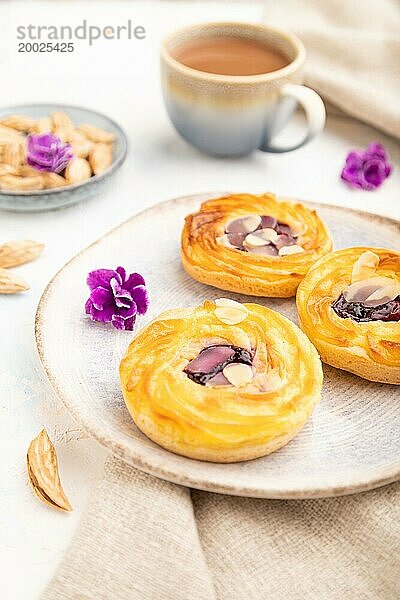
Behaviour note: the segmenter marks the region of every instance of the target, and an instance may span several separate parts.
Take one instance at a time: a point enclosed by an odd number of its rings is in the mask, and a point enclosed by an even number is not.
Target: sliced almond
[[[4,190],[17,191],[26,191],[43,189],[44,185],[43,181],[40,175],[32,177],[22,177],[10,174],[0,177],[0,189]]]
[[[228,223],[226,227],[227,233],[238,233],[236,232],[250,233],[256,230],[261,223],[261,217],[258,215],[249,215],[244,217],[236,219]]]
[[[45,429],[43,429],[36,438],[33,439],[28,449],[27,456],[27,466],[29,478],[35,492],[39,499],[51,506],[67,511],[72,511],[72,507],[66,496],[61,484],[58,469],[57,455],[54,447]]]
[[[378,266],[380,261],[379,256],[372,252],[368,250],[361,254],[353,266],[351,280],[352,284],[353,283],[369,278],[373,277]]]
[[[304,248],[296,244],[295,244],[288,246],[284,246],[279,249],[279,256],[285,256],[292,255],[304,252]]]
[[[271,228],[267,228],[259,230],[246,236],[244,244],[251,247],[257,247],[267,245],[271,243],[275,242],[278,236],[277,232]]]
[[[30,286],[21,278],[16,275],[11,271],[7,269],[0,268],[0,294],[12,294],[22,292],[28,290]]]
[[[0,123],[5,126],[16,130],[20,132],[26,132],[31,129],[35,122],[33,118],[23,115],[11,115],[1,119]]]
[[[115,139],[115,135],[112,133],[97,127],[90,124],[84,124],[79,126],[78,130],[85,134],[87,138],[94,142],[105,143],[112,143]]]
[[[31,261],[37,258],[43,251],[45,245],[31,240],[20,240],[16,241],[11,241],[0,246],[0,268],[8,268],[17,266]]]
[[[75,158],[70,161],[65,170],[65,178],[69,184],[80,183],[87,180],[91,177],[91,168],[87,160],[82,158]]]
[[[221,298],[215,300],[216,307],[214,311],[217,318],[224,323],[230,325],[235,325],[243,321],[248,315],[248,309],[244,305],[232,300],[225,298]]]
[[[384,304],[393,300],[400,295],[400,284],[394,282],[385,287],[378,289],[365,299],[364,304],[367,306],[378,306]]]
[[[378,290],[380,290],[393,284],[393,280],[387,277],[372,277],[354,283],[345,288],[342,293],[347,302],[363,302]]]
[[[237,387],[244,385],[252,381],[253,377],[253,371],[251,366],[246,364],[240,363],[231,363],[224,368],[222,372],[226,379],[233,385]]]
[[[112,163],[112,145],[103,143],[98,143],[93,146],[90,152],[89,157],[89,162],[91,166],[92,170],[95,175],[98,175],[104,172]]]

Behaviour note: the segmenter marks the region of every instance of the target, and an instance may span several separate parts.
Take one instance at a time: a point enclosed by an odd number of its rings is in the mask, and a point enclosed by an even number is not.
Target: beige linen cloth
[[[400,0],[266,0],[264,21],[268,24],[290,29],[301,38],[307,49],[306,83],[320,93],[323,98],[345,112],[378,128],[395,137],[400,138]]]
[[[400,598],[400,484],[394,484],[368,493],[333,499],[286,501],[238,498],[190,490],[149,476],[112,457],[107,460],[104,474],[72,543],[55,576],[43,595],[43,600],[271,600],[394,600]],[[309,55],[307,83],[319,91],[323,97],[350,114],[400,138],[399,98],[400,38],[400,6],[398,0],[274,0],[267,4],[266,21],[293,29],[305,41]]]

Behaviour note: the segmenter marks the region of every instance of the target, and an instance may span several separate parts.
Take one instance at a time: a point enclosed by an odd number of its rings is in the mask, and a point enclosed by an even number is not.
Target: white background
[[[211,20],[260,20],[265,10],[261,3],[114,2],[59,1],[1,2],[0,7],[0,106],[38,101],[79,104],[107,113],[125,127],[131,146],[127,162],[112,188],[102,196],[62,211],[28,215],[0,212],[0,243],[12,239],[34,239],[46,243],[45,253],[37,262],[18,267],[18,273],[30,282],[31,290],[22,296],[0,296],[0,566],[0,598],[23,600],[36,599],[54,571],[70,540],[80,516],[101,472],[106,452],[87,437],[71,419],[49,389],[37,359],[33,335],[33,324],[36,305],[47,282],[70,257],[115,225],[150,205],[175,196],[210,190],[224,190],[256,192],[270,191],[316,201],[345,205],[400,218],[399,186],[400,177],[398,168],[380,190],[371,193],[350,190],[338,178],[346,152],[376,139],[385,143],[391,154],[393,163],[398,166],[400,153],[397,143],[373,129],[346,118],[329,118],[325,132],[306,147],[287,155],[266,155],[259,152],[242,159],[214,159],[200,154],[175,135],[164,111],[159,85],[158,66],[158,43],[166,33],[187,23]],[[148,37],[143,41],[97,41],[91,48],[79,41],[73,54],[17,54],[16,27],[20,25],[79,25],[83,19],[98,25],[124,25],[129,17],[135,25],[145,25]],[[28,443],[45,425],[57,446],[63,484],[75,509],[73,514],[63,514],[40,504],[27,483],[25,456]],[[300,117],[290,132],[296,134],[302,125]]]

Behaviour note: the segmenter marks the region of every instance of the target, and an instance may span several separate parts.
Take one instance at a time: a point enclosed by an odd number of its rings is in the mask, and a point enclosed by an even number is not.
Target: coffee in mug
[[[208,23],[185,28],[167,37],[161,48],[161,70],[163,94],[167,110],[173,124],[182,137],[202,151],[213,155],[232,156],[245,155],[257,149],[269,152],[286,152],[304,145],[323,129],[325,121],[325,111],[323,102],[316,92],[302,85],[304,64],[306,57],[304,46],[298,38],[290,32],[263,25],[244,23]],[[284,128],[297,104],[303,108],[307,119],[307,131],[302,140],[286,145],[280,145],[274,142],[274,136]]]
[[[199,71],[216,74],[241,76],[246,75],[257,75],[272,72],[287,66],[288,62],[287,57],[277,50],[256,40],[237,37],[221,36],[190,40],[179,45],[172,54],[173,58],[183,65]]]

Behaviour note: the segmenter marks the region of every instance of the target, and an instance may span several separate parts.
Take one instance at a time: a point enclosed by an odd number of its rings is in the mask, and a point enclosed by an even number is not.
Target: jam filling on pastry
[[[236,364],[252,366],[253,356],[248,350],[240,347],[229,345],[211,345],[202,349],[196,357],[185,367],[184,371],[191,380],[201,385],[215,386],[222,385],[231,385],[231,383],[225,376],[223,372],[228,365]]]
[[[350,318],[357,322],[369,322],[379,320],[389,322],[396,322],[400,321],[400,295],[388,302],[375,306],[368,306],[362,302],[353,302],[346,300],[342,293],[336,301],[332,304],[332,308],[337,315],[342,318]]]
[[[303,252],[304,250],[301,246],[297,245],[297,235],[290,226],[268,215],[250,215],[232,221],[226,226],[224,239],[227,244],[232,246],[241,251],[270,256],[281,256]]]

